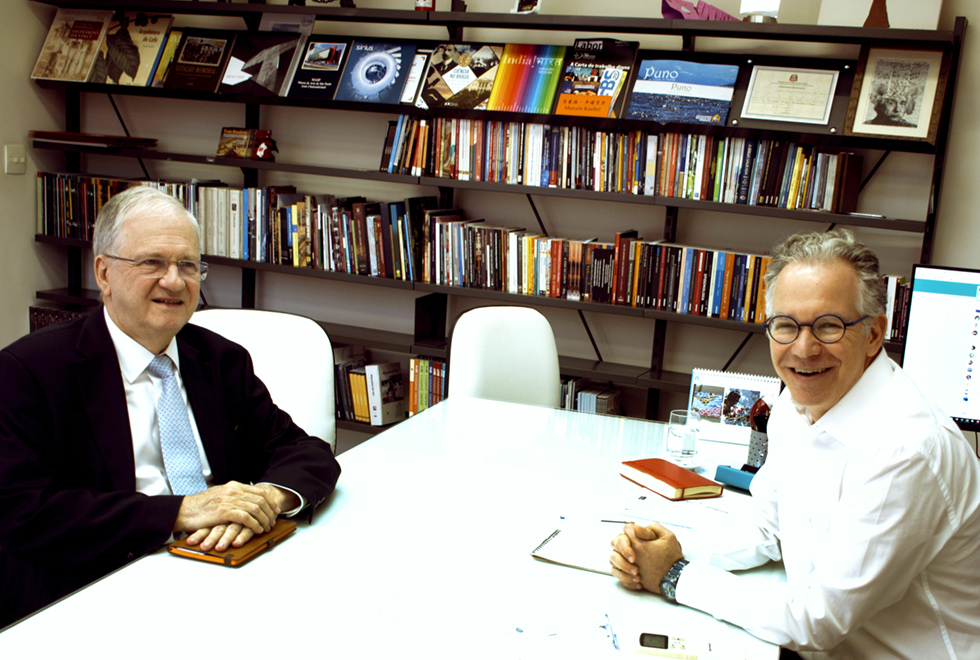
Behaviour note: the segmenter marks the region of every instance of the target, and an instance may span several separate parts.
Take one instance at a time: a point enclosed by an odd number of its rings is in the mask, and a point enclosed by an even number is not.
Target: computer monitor
[[[980,330],[980,270],[915,264],[913,274],[902,366],[921,390],[943,409],[963,430],[980,430]]]

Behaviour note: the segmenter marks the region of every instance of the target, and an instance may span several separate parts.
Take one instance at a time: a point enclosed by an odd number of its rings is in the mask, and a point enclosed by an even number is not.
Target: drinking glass
[[[670,411],[666,439],[666,453],[669,460],[683,467],[691,468],[698,464],[698,443],[701,419],[700,414],[695,411],[683,410]]]

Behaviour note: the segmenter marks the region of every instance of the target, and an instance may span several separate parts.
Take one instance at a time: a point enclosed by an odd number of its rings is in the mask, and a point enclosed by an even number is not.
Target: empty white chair
[[[336,453],[336,427],[333,352],[329,338],[322,327],[309,318],[293,314],[251,309],[205,309],[196,312],[191,319],[192,323],[211,330],[245,347],[251,356],[256,374],[268,388],[275,404],[290,415],[295,423],[310,435],[324,439]]]
[[[539,312],[531,308],[512,306],[492,306],[471,309],[459,317],[452,332],[449,359],[449,383],[448,396],[463,395],[505,401],[555,407],[560,405],[560,376],[557,350],[553,332],[547,319]]]

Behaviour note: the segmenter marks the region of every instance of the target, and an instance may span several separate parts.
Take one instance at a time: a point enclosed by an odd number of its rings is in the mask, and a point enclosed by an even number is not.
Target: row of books
[[[409,387],[407,407],[407,415],[412,416],[442,401],[447,396],[447,367],[446,362],[423,357],[412,357],[409,362]]]
[[[31,77],[42,79],[161,87],[224,93],[289,96],[294,98],[413,105],[424,109],[451,108],[592,117],[725,125],[739,69],[737,65],[654,58],[657,53],[640,54],[638,42],[601,38],[577,38],[571,46],[555,45],[357,39],[312,34],[313,18],[265,13],[257,31],[173,27],[174,15],[149,12],[59,8]]]
[[[616,304],[758,322],[763,319],[756,307],[765,257],[641,240],[635,230],[617,232],[612,242],[551,237],[519,228],[503,227],[466,219],[460,209],[440,209],[434,195],[389,202],[370,202],[360,197],[344,198],[296,193],[291,187],[239,189],[195,184],[195,188],[177,192],[200,220],[203,254],[338,272],[556,298]],[[52,180],[59,190],[82,188],[83,175],[41,175],[39,185]],[[738,301],[728,309],[722,306],[722,298]],[[55,224],[42,217],[38,225],[48,228]],[[63,198],[39,192],[39,199]],[[77,228],[75,221],[56,226]],[[95,218],[90,210],[83,217]],[[56,211],[56,219],[67,215]]]
[[[379,170],[391,173],[534,186],[638,194],[792,209],[820,210],[844,213],[855,211],[862,167],[862,156],[849,152],[832,152],[789,141],[641,131],[609,132],[582,127],[478,119],[440,118],[430,119],[404,115],[388,124]]]
[[[404,380],[400,364],[396,362],[372,362],[363,347],[349,346],[334,346],[336,413],[339,420],[355,421],[376,426],[386,425],[405,419],[405,391]]]
[[[30,306],[29,311],[29,331],[33,332],[49,325],[62,322],[77,319],[88,315],[94,308],[71,309],[63,307],[40,304]]]
[[[622,401],[621,392],[610,386],[593,385],[589,379],[580,377],[564,377],[561,383],[561,405],[563,409],[603,414],[621,414],[622,408]]]
[[[240,189],[194,183],[137,182],[63,174],[38,173],[38,232],[50,235],[91,239],[91,226],[100,204],[129,184],[155,185],[183,200],[202,225],[202,254],[353,274],[573,300],[615,304],[757,323],[765,321],[763,276],[770,260],[767,256],[644,240],[634,230],[617,232],[611,242],[546,236],[537,232],[467,219],[462,209],[440,209],[434,196],[421,196],[390,202],[370,202],[362,197],[339,198],[329,194],[305,195],[288,186]],[[896,338],[902,327],[908,287],[902,278],[886,280],[889,293],[890,337]]]
[[[885,333],[885,340],[904,341],[910,302],[911,285],[904,276],[883,275],[883,283],[886,293],[886,314],[888,322]]]
[[[192,208],[189,199],[196,199],[198,182],[185,183],[181,182],[151,181],[38,171],[36,180],[37,206],[37,232],[45,235],[86,240],[91,240],[95,222],[98,212],[111,196],[132,186],[142,185],[155,187],[181,200],[188,208]]]

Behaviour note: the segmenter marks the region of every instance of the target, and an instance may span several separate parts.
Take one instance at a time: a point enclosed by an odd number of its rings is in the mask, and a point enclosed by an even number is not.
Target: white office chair
[[[512,306],[493,306],[471,309],[459,317],[452,332],[449,359],[449,383],[448,396],[465,395],[498,400],[554,407],[560,406],[560,376],[556,344],[550,324],[542,314],[532,308]]]
[[[191,319],[192,323],[211,330],[245,347],[250,353],[256,374],[267,387],[276,405],[288,413],[296,424],[309,434],[324,440],[336,451],[336,427],[333,353],[330,340],[323,328],[311,319],[299,315],[251,309],[205,309],[196,312]]]

